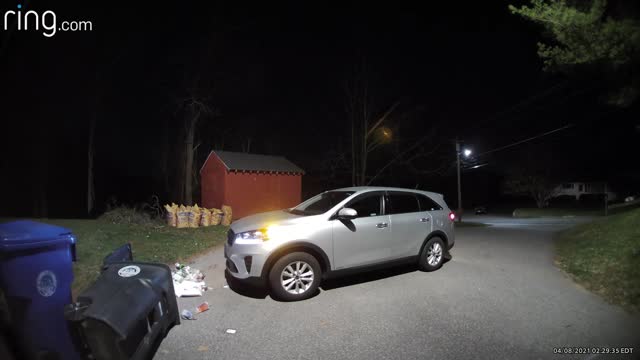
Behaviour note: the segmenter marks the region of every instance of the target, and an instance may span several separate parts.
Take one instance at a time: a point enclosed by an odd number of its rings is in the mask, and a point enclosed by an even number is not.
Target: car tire
[[[445,248],[444,241],[439,237],[433,237],[427,241],[423,248],[419,257],[419,268],[423,271],[428,271],[426,272],[434,271],[438,269],[442,266],[444,259],[445,252]]]
[[[310,254],[305,252],[293,252],[278,259],[269,272],[269,283],[272,291],[272,295],[279,300],[288,301],[298,301],[306,299],[314,295],[318,289],[322,274],[320,265],[316,258]]]

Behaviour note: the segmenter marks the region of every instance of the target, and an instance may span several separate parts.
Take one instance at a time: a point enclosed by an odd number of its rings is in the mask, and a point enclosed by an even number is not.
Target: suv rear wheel
[[[274,296],[281,300],[290,301],[304,300],[312,296],[316,291],[319,285],[321,277],[321,268],[315,257],[305,252],[295,252],[286,255],[277,260],[271,269],[269,275],[269,282]]]
[[[420,255],[419,260],[419,266],[421,270],[426,271],[434,271],[438,269],[442,266],[444,257],[444,244],[443,240],[439,237],[433,237],[426,243]]]

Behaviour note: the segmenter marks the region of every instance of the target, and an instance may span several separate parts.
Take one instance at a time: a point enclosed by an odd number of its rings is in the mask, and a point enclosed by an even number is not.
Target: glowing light
[[[280,226],[276,225],[268,225],[266,229],[266,234],[268,239],[275,240],[280,239],[282,236],[282,230]]]

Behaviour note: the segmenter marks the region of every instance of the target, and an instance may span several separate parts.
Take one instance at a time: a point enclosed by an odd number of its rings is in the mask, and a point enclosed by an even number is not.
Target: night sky
[[[212,148],[240,152],[250,137],[252,153],[283,155],[307,171],[302,192],[305,197],[335,186],[350,186],[351,176],[344,171],[329,179],[325,164],[350,149],[350,125],[345,110],[345,84],[365,67],[376,114],[382,113],[396,101],[400,105],[386,124],[394,131],[394,141],[373,151],[370,166],[373,172],[427,134],[433,134],[415,151],[437,149],[430,157],[390,167],[374,185],[417,187],[444,193],[451,206],[455,205],[454,139],[458,137],[477,154],[491,152],[475,160],[488,166],[463,173],[465,193],[470,204],[490,201],[499,195],[499,183],[510,169],[523,164],[542,162],[557,179],[610,181],[623,193],[637,192],[640,179],[638,104],[626,109],[610,108],[599,102],[603,86],[599,78],[545,73],[536,52],[536,43],[544,39],[536,26],[508,12],[508,1],[411,5],[402,2],[350,5],[292,3],[287,6],[240,4],[230,7],[218,2],[145,4],[139,2],[92,4],[85,2],[59,4],[43,1],[1,2],[0,14],[21,4],[26,9],[55,11],[58,20],[91,20],[92,32],[59,32],[49,39],[39,31],[0,31],[0,117],[2,121],[0,215],[31,216],[39,192],[46,192],[49,217],[85,216],[87,176],[87,152],[90,118],[96,117],[95,169],[97,205],[100,209],[111,196],[126,204],[142,201],[157,193],[163,202],[175,201],[160,179],[162,158],[174,154],[183,122],[179,109],[180,100],[195,92],[215,110],[198,128],[197,169]],[[570,124],[574,127],[499,152],[491,150]],[[445,169],[436,174],[420,173],[443,164]]]

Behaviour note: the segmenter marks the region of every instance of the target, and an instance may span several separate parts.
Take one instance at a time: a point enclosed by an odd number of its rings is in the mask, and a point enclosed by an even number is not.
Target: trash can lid
[[[66,228],[27,220],[19,220],[0,224],[0,252],[7,252],[31,249],[46,246],[57,245],[65,243],[74,243],[75,239],[72,235],[72,231]]]

